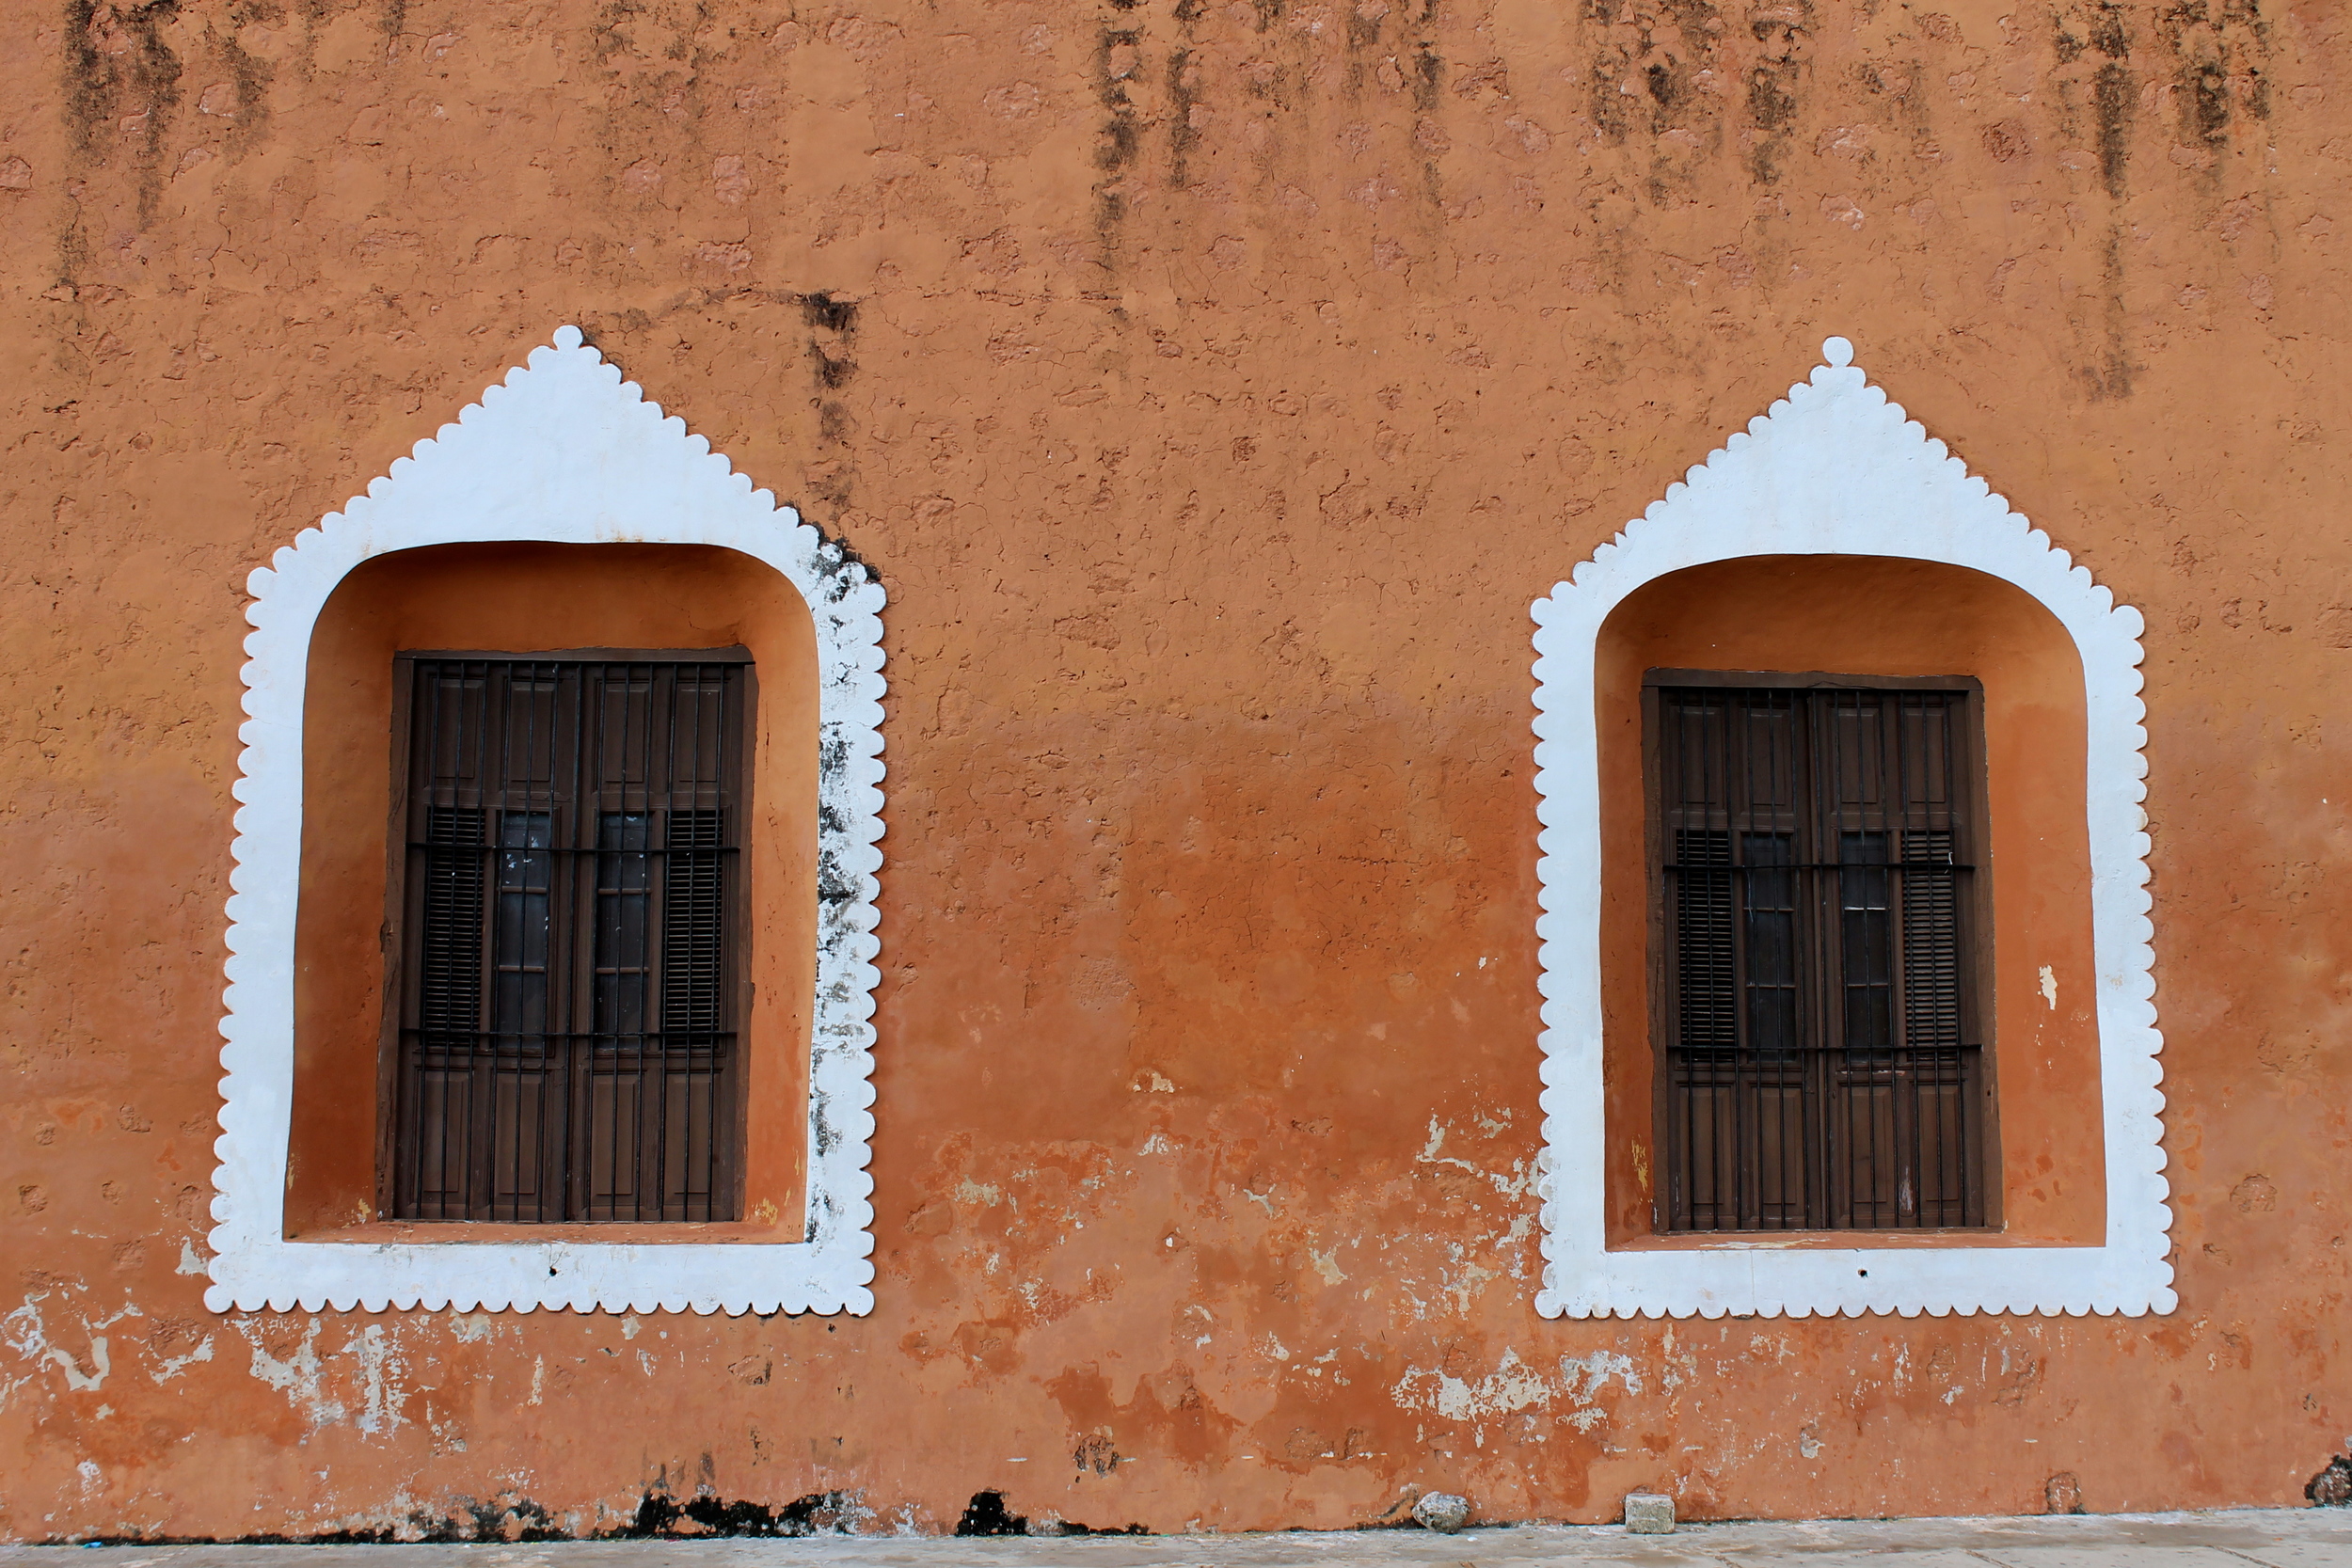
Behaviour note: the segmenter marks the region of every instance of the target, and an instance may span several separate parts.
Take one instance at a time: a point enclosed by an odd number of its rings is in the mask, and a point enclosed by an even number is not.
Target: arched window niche
[[[376,556],[352,570],[331,593],[310,639],[304,708],[304,825],[294,971],[294,1081],[284,1233],[289,1240],[425,1242],[505,1240],[800,1242],[804,1239],[805,1117],[787,1109],[806,1104],[817,942],[818,673],[814,617],[788,578],[741,551],[697,545],[509,542],[430,546]],[[393,674],[399,656],[437,649],[556,660],[573,650],[719,653],[740,648],[752,681],[746,788],[740,976],[748,996],[721,1136],[729,1143],[724,1218],[681,1229],[672,1222],[502,1225],[497,1218],[423,1225],[402,1223],[386,1192],[393,1161],[398,964],[406,837],[392,798],[407,769],[401,738],[418,729]],[[387,822],[380,841],[353,826]],[[614,668],[647,673],[660,665],[621,663]]]
[[[2112,598],[1864,379],[1834,339],[1823,365],[1535,606],[1547,1149],[1544,1313],[1566,1316],[1985,1311],[2147,1312],[2171,1309],[2146,877],[2137,612]],[[1968,765],[1979,816],[1974,907],[1984,1066],[1986,1203],[1966,1227],[1677,1228],[1664,1220],[1662,1040],[1679,1026],[1658,1006],[1674,940],[1661,912],[1656,698],[1645,721],[1645,685],[1707,678],[1785,686],[1902,682],[1968,688],[1982,742]]]
[[[252,575],[226,976],[221,1124],[206,1303],[214,1309],[870,1311],[872,1002],[882,798],[882,590],[862,562],[748,482],[566,327],[434,436]],[[703,933],[645,961],[691,977],[674,1022],[617,1026],[694,1036],[733,1028],[741,1039],[739,1161],[723,1221],[591,1223],[422,1223],[387,1211],[383,1199],[393,889],[415,835],[388,818],[413,758],[400,734],[402,674],[453,657],[502,665],[511,706],[521,659],[595,673],[600,701],[643,715],[662,690],[673,741],[695,702],[749,721],[720,794],[697,763],[653,813],[643,791],[574,811],[596,875],[580,887],[579,931],[592,933],[611,864],[739,864],[687,886],[660,930]],[[485,816],[523,817],[517,849],[536,848],[541,808],[509,795]],[[699,832],[740,810],[741,837],[652,839],[656,820]],[[738,1016],[714,1025],[708,997],[739,982]],[[602,984],[600,937],[580,936],[578,961]],[[496,944],[501,886],[474,896]],[[504,839],[474,837],[496,875],[505,877]],[[499,965],[468,958],[494,991]],[[707,912],[733,898],[733,927]]]

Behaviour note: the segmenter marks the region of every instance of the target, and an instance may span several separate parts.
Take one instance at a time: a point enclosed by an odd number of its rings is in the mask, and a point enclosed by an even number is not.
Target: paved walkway
[[[2142,1515],[1684,1526],[1670,1536],[1634,1537],[1614,1527],[1531,1527],[1468,1530],[1451,1537],[1418,1530],[1063,1539],[827,1537],[778,1541],[596,1542],[503,1545],[324,1546],[0,1547],[0,1568],[1534,1568],[1538,1565],[1641,1565],[1645,1568],[2352,1568],[2352,1510],[2297,1510]]]

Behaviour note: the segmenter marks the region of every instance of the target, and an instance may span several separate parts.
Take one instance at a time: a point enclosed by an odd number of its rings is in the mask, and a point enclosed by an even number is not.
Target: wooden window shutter
[[[1864,686],[1663,673],[1651,683],[1653,867],[1661,910],[1659,1220],[1666,1230],[1884,1229],[1985,1226],[1990,1109],[1972,936],[1978,698],[1971,689],[1914,682]]]
[[[707,1221],[739,1217],[742,778],[750,750],[749,661],[739,651],[521,659],[482,655],[402,656],[407,745],[401,817],[406,859],[387,1175],[389,1213],[410,1220]]]

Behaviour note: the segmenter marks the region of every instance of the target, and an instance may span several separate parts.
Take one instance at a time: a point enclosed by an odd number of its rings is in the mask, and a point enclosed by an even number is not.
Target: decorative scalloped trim
[[[1720,449],[1534,606],[1538,810],[1545,1149],[1542,1314],[1556,1317],[1995,1313],[2140,1314],[2173,1310],[2159,1066],[2148,883],[2138,611],[2121,604],[1852,366],[1851,344],[1829,338],[1823,365]],[[1605,618],[1641,584],[1694,564],[1756,554],[1875,554],[1948,562],[1996,576],[2028,592],[2065,625],[2082,657],[2088,702],[2088,816],[2106,1149],[2107,1235],[2100,1247],[1785,1250],[1730,1246],[1695,1251],[1609,1251],[1605,1239],[1600,982],[1599,809],[1594,657]]]
[[[882,589],[861,563],[714,453],[565,325],[457,418],[249,577],[244,709],[227,944],[222,1094],[207,1306],[213,1309],[532,1309],[870,1312],[872,1081],[882,795]],[[682,542],[731,547],[773,566],[795,584],[815,616],[820,672],[819,915],[808,1121],[808,1236],[803,1243],[663,1244],[290,1242],[283,1239],[283,1200],[292,1106],[294,943],[302,809],[302,716],[310,637],[329,593],[360,562],[396,550],[450,542]]]

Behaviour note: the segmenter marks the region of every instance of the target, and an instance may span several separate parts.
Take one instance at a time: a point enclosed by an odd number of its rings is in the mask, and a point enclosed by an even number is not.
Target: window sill
[[[783,1245],[805,1241],[805,1230],[755,1222],[631,1222],[552,1224],[454,1221],[419,1222],[374,1221],[343,1226],[317,1227],[286,1236],[294,1243],[447,1246],[543,1244],[621,1246],[713,1244]]]
[[[1775,1233],[1743,1232],[1697,1232],[1639,1236],[1610,1243],[1610,1252],[1737,1252],[1931,1250],[1960,1248],[2034,1248],[2080,1244],[2062,1239],[2010,1235],[1989,1228],[1820,1231]]]

